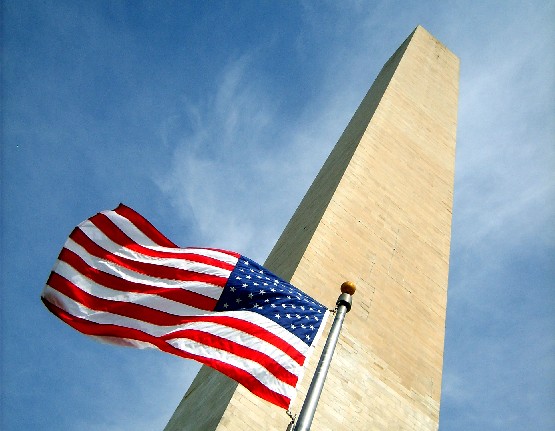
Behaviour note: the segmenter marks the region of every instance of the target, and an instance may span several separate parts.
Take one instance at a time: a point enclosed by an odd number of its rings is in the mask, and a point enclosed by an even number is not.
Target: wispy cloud
[[[493,430],[518,429],[533,423],[536,429],[551,429],[555,420],[546,404],[554,398],[553,376],[555,367],[553,337],[555,326],[551,311],[554,305],[552,260],[555,247],[555,177],[552,170],[555,165],[554,81],[552,75],[554,57],[550,48],[555,41],[548,8],[542,12],[524,5],[517,15],[504,12],[492,19],[489,26],[477,26],[477,35],[484,42],[477,47],[475,39],[460,39],[458,53],[461,57],[461,76],[454,214],[441,424],[443,429],[489,429]],[[481,21],[484,17],[476,11],[475,19]]]
[[[232,248],[248,248],[253,234],[251,223],[260,228],[261,222],[256,222],[256,217],[267,211],[262,193],[268,169],[272,168],[264,151],[272,153],[271,145],[275,143],[275,126],[271,121],[275,111],[260,79],[255,76],[251,59],[246,55],[230,62],[219,75],[214,90],[201,100],[192,101],[184,95],[183,110],[178,121],[189,124],[189,131],[178,137],[176,142],[172,142],[173,151],[171,167],[154,179],[161,190],[167,193],[176,209],[183,219],[192,222],[196,228],[195,239],[208,245]]]
[[[275,96],[280,90],[272,87],[272,81],[257,70],[255,54],[251,53],[230,61],[215,80],[213,92],[201,100],[192,100],[184,96],[183,111],[177,121],[188,123],[190,131],[175,138],[171,167],[153,179],[162,191],[167,194],[182,218],[196,227],[194,239],[213,246],[235,248],[260,260],[267,254],[290,216],[348,120],[344,107],[347,98],[335,89],[330,92],[331,101],[322,107],[314,109],[314,102],[303,105],[299,118],[289,118],[283,108],[286,102]]]
[[[552,169],[555,164],[555,121],[554,84],[552,76],[553,55],[545,57],[554,39],[553,32],[546,32],[546,27],[537,28],[544,38],[524,38],[510,31],[511,25],[505,22],[502,29],[493,31],[502,39],[489,40],[478,53],[464,46],[462,63],[454,218],[453,245],[455,251],[501,255],[512,252],[518,247],[524,253],[526,248],[539,245],[548,246],[555,244],[555,228],[551,222],[555,213],[555,176]]]

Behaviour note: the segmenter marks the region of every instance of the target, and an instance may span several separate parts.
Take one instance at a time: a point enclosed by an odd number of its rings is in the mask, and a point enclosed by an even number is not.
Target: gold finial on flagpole
[[[354,282],[350,281],[345,281],[341,286],[341,291],[342,293],[346,293],[353,296],[356,290],[356,286]]]

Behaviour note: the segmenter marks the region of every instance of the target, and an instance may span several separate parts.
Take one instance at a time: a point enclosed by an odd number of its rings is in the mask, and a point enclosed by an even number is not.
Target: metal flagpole
[[[294,428],[288,427],[288,430],[297,431],[309,431],[324,384],[341,328],[346,313],[350,311],[352,303],[352,296],[355,292],[356,288],[355,283],[347,281],[341,285],[341,294],[336,303],[337,307],[334,319],[325,345],[308,391],[302,408]]]

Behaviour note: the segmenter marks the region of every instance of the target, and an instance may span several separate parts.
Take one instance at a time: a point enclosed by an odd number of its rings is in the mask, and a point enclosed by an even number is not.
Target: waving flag
[[[260,397],[283,408],[288,408],[294,395],[304,364],[323,328],[328,312],[324,306],[250,259],[235,252],[205,248],[178,248],[137,212],[121,204],[114,210],[99,213],[77,226],[66,241],[43,291],[42,300],[50,311],[78,331],[109,343],[142,348],[154,348],[206,364],[235,380]]]

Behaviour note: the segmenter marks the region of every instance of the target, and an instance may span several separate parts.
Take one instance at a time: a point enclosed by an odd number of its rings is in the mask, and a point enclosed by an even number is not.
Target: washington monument
[[[419,25],[409,36],[386,63],[358,108],[265,262],[266,267],[331,308],[335,302],[342,281],[351,280],[358,285],[352,308],[345,322],[312,427],[317,431],[361,430],[437,430],[439,419],[453,197],[459,68],[459,59]],[[166,431],[190,430],[205,431],[285,430],[289,421],[284,411],[256,397],[233,381],[203,366],[167,425]],[[311,359],[292,410],[298,413],[320,353],[317,349]]]

